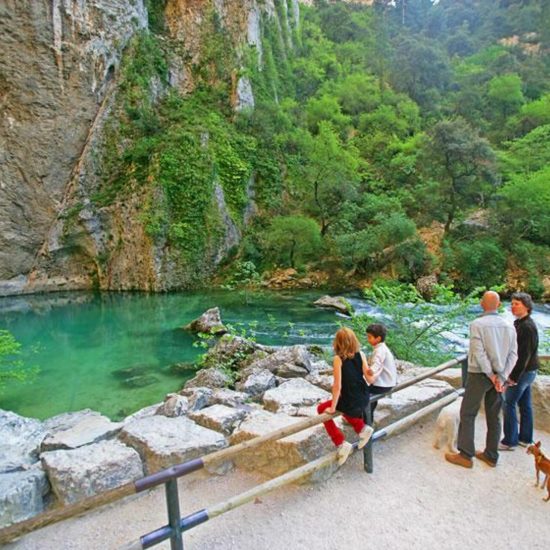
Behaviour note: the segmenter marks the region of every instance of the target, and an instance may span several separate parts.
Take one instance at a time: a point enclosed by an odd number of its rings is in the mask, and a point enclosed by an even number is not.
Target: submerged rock
[[[121,383],[122,385],[128,388],[140,388],[155,384],[159,382],[159,378],[151,374],[146,374],[144,375],[135,376],[122,380]]]

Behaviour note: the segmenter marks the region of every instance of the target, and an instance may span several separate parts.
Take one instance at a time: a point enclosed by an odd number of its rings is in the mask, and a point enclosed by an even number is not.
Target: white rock
[[[119,431],[123,424],[111,422],[107,417],[94,413],[89,415],[85,415],[81,418],[73,425],[67,429],[58,431],[44,439],[41,446],[42,451],[51,451],[59,449],[73,449],[109,438],[114,435]]]
[[[267,410],[275,412],[283,408],[290,407],[302,407],[310,405],[317,404],[330,398],[330,393],[310,383],[303,379],[297,378],[288,381],[273,389],[268,390],[264,393],[263,400],[264,405]]]
[[[237,409],[220,404],[216,404],[196,412],[190,413],[189,417],[201,426],[229,435],[234,429],[237,424],[246,417],[247,413],[246,409]]]
[[[244,404],[249,397],[246,393],[232,390],[227,388],[223,388],[214,391],[211,398],[212,404],[221,404],[226,405],[230,407],[236,407],[240,405]]]
[[[104,441],[71,450],[60,450],[45,452],[41,454],[42,463],[50,481],[53,491],[61,504],[69,504],[130,482],[143,476],[143,467],[138,453],[133,449],[117,441]]]
[[[44,498],[49,491],[50,487],[44,472],[40,467],[34,467],[29,470],[0,474],[0,529],[12,523],[22,521],[44,511]]]
[[[35,419],[23,417],[11,412],[0,409],[0,473],[5,472],[13,471],[32,464],[38,461],[39,448],[42,441],[47,434],[43,423]]]
[[[234,460],[236,466],[245,470],[264,473],[271,477],[280,475],[288,471],[320,457],[335,449],[323,426],[319,425],[275,441],[269,441],[256,448],[240,453]],[[300,420],[284,414],[275,414],[264,411],[255,411],[248,416],[235,431],[230,439],[232,445],[257,437],[296,423]],[[333,466],[315,475],[313,479],[317,480],[324,479],[337,469]]]
[[[252,369],[251,374],[236,384],[237,389],[246,393],[252,396],[258,396],[262,394],[266,391],[276,386],[276,378],[269,370],[263,369]]]
[[[375,412],[375,421],[377,427],[383,427],[420,409],[454,391],[454,389],[447,382],[431,379],[426,379],[414,385],[397,392],[390,397],[386,397],[381,399]]]
[[[200,426],[188,418],[184,417],[169,418],[162,416],[155,416],[135,421],[125,426],[119,436],[121,440],[138,451],[146,467],[148,473],[152,473],[179,463],[199,457],[228,446],[224,436],[214,431]]]
[[[163,415],[167,417],[174,417],[186,415],[190,408],[189,401],[187,397],[174,393],[170,393],[165,398],[165,400],[161,406],[157,409],[155,414],[159,415]]]

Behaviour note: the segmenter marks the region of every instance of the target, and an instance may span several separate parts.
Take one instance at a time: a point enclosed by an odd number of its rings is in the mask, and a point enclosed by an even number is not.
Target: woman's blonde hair
[[[341,359],[352,358],[360,349],[360,344],[353,330],[343,327],[338,330],[335,336],[333,344],[333,348],[335,352]]]

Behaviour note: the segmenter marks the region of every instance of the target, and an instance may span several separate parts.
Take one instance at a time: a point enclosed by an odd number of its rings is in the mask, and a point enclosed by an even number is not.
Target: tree
[[[432,178],[438,182],[439,192],[441,199],[440,205],[445,215],[445,234],[449,232],[458,210],[468,207],[474,202],[484,204],[486,200],[486,195],[492,193],[494,187],[498,180],[495,164],[495,155],[488,142],[479,136],[476,131],[462,119],[458,118],[453,120],[445,120],[438,123],[432,128],[425,144],[422,159],[425,172]]]
[[[321,225],[321,235],[325,235],[332,224],[340,215],[345,202],[354,198],[357,192],[357,186],[361,176],[360,172],[361,162],[358,153],[355,148],[349,145],[344,145],[332,125],[326,121],[320,121],[318,134],[314,136],[305,131],[300,134],[296,145],[299,151],[299,158],[295,163],[290,184],[294,198],[306,212],[318,219]]]
[[[313,219],[300,216],[279,216],[274,219],[264,235],[264,246],[268,255],[275,263],[293,268],[308,260],[314,259],[319,253],[322,243],[318,225]]]
[[[547,166],[541,170],[529,175],[519,175],[501,189],[499,193],[500,202],[498,208],[499,217],[503,228],[511,238],[526,238],[536,243],[543,244],[550,246],[550,167]]]
[[[491,104],[500,116],[500,122],[502,122],[513,113],[517,112],[520,107],[524,103],[524,99],[522,91],[522,82],[520,76],[516,74],[504,74],[506,75],[496,76],[491,79],[488,84],[488,89],[487,96]]]

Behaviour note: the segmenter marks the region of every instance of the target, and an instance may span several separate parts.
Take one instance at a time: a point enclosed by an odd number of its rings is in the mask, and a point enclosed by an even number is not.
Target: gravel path
[[[502,454],[498,467],[493,469],[478,461],[471,471],[445,463],[442,451],[436,451],[431,445],[434,422],[433,417],[405,433],[375,445],[375,474],[363,473],[361,456],[356,452],[340,471],[327,482],[317,485],[293,485],[276,491],[195,528],[183,537],[186,550],[275,550],[350,550],[364,548],[388,549],[461,550],[468,548],[495,550],[519,547],[541,550],[550,548],[550,502],[542,502],[543,490],[535,488],[533,458],[520,449]],[[72,520],[43,529],[7,546],[5,550],[95,550],[114,549],[166,523],[163,488]],[[239,493],[266,479],[259,476],[237,472],[223,477],[209,477],[198,472],[180,481],[183,516]],[[550,455],[550,433],[539,431],[536,435]],[[479,447],[483,447],[484,421],[479,419],[477,432]],[[154,548],[169,549],[168,542]]]

